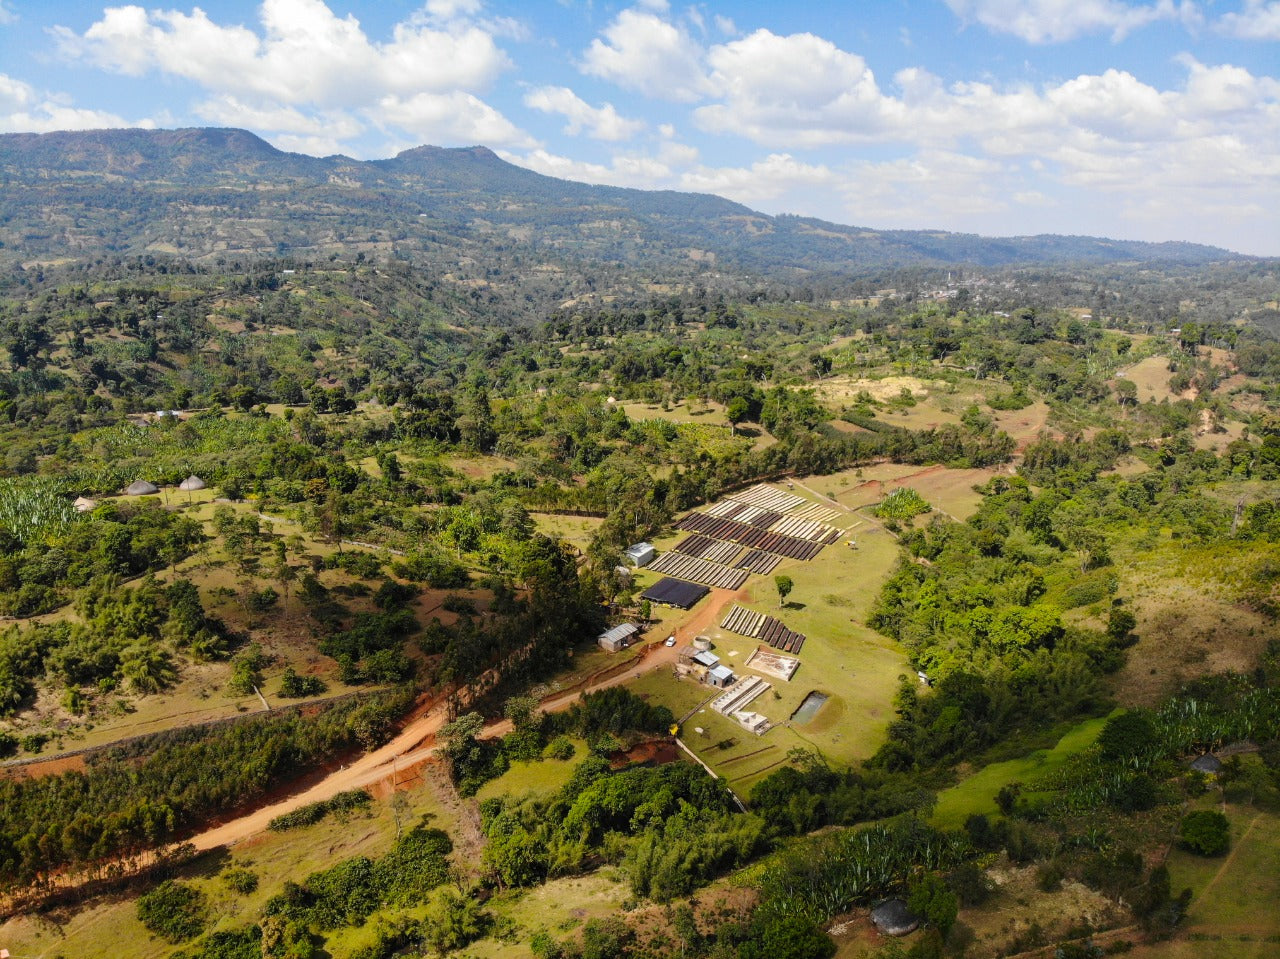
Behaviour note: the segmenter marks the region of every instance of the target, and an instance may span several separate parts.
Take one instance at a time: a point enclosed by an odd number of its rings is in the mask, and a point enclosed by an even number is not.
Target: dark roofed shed
[[[656,583],[644,592],[641,598],[664,605],[689,609],[710,591],[707,587],[677,579],[666,577]]]

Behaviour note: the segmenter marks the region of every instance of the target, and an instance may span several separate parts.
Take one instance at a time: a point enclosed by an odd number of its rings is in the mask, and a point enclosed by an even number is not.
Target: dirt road
[[[271,819],[307,804],[329,798],[340,792],[370,786],[393,777],[397,771],[407,769],[432,757],[437,749],[435,736],[446,721],[446,705],[441,701],[412,718],[403,730],[385,745],[360,757],[306,789],[193,836],[189,841],[199,850],[207,850],[240,842],[265,830]],[[715,589],[697,611],[678,627],[680,645],[666,648],[659,637],[636,667],[602,679],[584,688],[548,697],[540,704],[543,712],[556,712],[569,708],[584,692],[594,692],[626,683],[639,675],[672,666],[677,660],[680,648],[697,634],[718,623],[723,609],[736,600],[749,601],[751,595],[745,590]],[[487,725],[481,735],[485,738],[500,737],[511,731],[511,723],[503,719]]]

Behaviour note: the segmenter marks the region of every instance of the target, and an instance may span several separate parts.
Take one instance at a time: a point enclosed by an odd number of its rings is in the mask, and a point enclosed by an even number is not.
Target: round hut
[[[1221,760],[1216,756],[1211,753],[1205,753],[1192,761],[1189,765],[1192,770],[1208,775],[1217,775],[1221,772],[1223,765]]]
[[[124,491],[127,496],[137,496],[157,494],[160,490],[156,485],[144,480],[138,480],[128,486]]]
[[[206,483],[199,477],[193,474],[189,476],[180,483],[178,489],[182,491],[196,491],[206,489]]]
[[[82,496],[77,498],[73,503],[73,507],[77,512],[82,513],[90,512],[96,508],[98,504],[95,500]]]
[[[871,910],[871,920],[878,931],[883,935],[896,936],[905,936],[918,928],[920,921],[919,917],[912,913],[904,900],[896,898],[884,901]]]

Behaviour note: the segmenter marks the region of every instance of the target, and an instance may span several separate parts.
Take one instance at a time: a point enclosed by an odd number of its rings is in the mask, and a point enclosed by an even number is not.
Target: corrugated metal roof
[[[704,650],[696,652],[691,658],[693,662],[706,667],[716,667],[719,663],[719,657],[715,654]]]
[[[600,635],[599,639],[607,641],[623,640],[638,632],[638,627],[631,623],[623,623],[611,629]]]
[[[722,665],[718,665],[710,669],[709,674],[712,678],[718,681],[724,681],[730,679],[733,675],[732,670]]]

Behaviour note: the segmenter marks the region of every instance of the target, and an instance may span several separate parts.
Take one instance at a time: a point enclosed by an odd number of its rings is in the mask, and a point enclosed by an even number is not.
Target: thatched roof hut
[[[920,920],[908,907],[904,900],[895,898],[882,902],[871,910],[871,919],[877,930],[884,935],[897,936],[904,936],[915,930],[920,925]]]
[[[126,495],[133,496],[149,495],[158,493],[159,489],[156,485],[144,480],[138,480],[128,486],[124,491]]]
[[[184,491],[194,491],[206,489],[206,483],[199,477],[193,474],[189,476],[180,483],[178,489]]]
[[[76,498],[73,504],[73,508],[78,512],[83,513],[92,511],[98,506],[97,501],[86,497],[81,496]]]
[[[1205,753],[1194,760],[1189,764],[1191,769],[1205,774],[1216,775],[1221,772],[1223,765],[1222,761],[1216,756],[1211,753]]]

